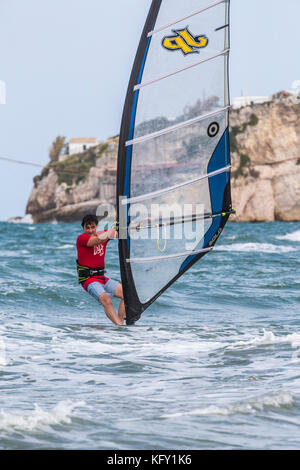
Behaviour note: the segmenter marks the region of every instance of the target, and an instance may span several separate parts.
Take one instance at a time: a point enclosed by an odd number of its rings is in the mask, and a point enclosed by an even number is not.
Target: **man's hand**
[[[112,226],[112,230],[108,236],[109,240],[110,239],[118,238],[118,233]]]
[[[115,231],[115,226],[111,226],[106,232],[100,231],[102,232],[97,232],[97,236],[99,236],[99,239],[103,239],[103,237],[106,237],[104,241],[109,240],[107,239],[112,239],[117,238],[118,234],[116,230]]]
[[[105,242],[110,239],[118,238],[118,234],[114,227],[110,227],[107,231],[101,230],[103,231],[97,231],[95,235],[91,235],[87,243],[88,248],[89,247],[94,246]]]

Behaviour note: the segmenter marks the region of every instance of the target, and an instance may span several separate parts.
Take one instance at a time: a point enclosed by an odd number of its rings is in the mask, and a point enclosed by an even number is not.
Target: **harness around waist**
[[[102,268],[92,268],[85,266],[79,264],[77,259],[76,261],[77,265],[78,281],[78,283],[82,284],[88,279],[95,276],[103,276],[106,271],[104,267]]]

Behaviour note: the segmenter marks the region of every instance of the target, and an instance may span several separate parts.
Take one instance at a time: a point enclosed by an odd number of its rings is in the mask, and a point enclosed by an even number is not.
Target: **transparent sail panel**
[[[211,224],[211,219],[203,219],[199,218],[189,222],[180,223],[180,218],[176,217],[177,222],[173,224],[168,224],[165,218],[163,223],[159,224],[157,219],[154,219],[152,223],[148,225],[150,228],[141,228],[137,233],[132,224],[131,237],[131,242],[130,259],[140,259],[161,257],[175,255],[193,250],[202,246],[201,242],[206,232]],[[188,220],[189,216],[185,213],[185,219]],[[197,210],[197,204],[193,205]],[[199,214],[201,209],[198,208]]]
[[[140,301],[144,303],[150,299],[170,281],[173,277],[177,275],[182,264],[189,255],[172,258],[164,257],[173,253],[177,254],[196,249],[201,249],[203,245],[203,231],[206,232],[211,224],[211,221],[204,220],[203,224],[198,221],[181,225],[175,225],[170,227],[166,234],[164,228],[160,228],[160,233],[153,228],[149,232],[151,231],[152,239],[130,241],[133,247],[131,255],[135,254],[137,259],[148,257],[148,258],[161,256],[161,259],[152,261],[146,260],[142,262],[131,262],[131,268],[135,284]],[[183,233],[183,239],[175,239],[180,236],[181,232]]]
[[[131,267],[136,288],[142,304],[150,298],[177,274],[186,257],[168,258],[170,256],[203,248],[203,238],[212,223],[212,219],[204,219],[204,214],[211,213],[211,204],[208,180],[203,180],[194,184],[142,202],[130,205],[130,224],[129,228],[130,238],[130,251]],[[168,256],[154,263],[147,260],[143,262],[134,262],[135,259],[146,258],[155,258]],[[152,279],[150,283],[146,280]]]
[[[142,83],[150,81],[159,77],[190,65],[224,50],[225,42],[225,30],[219,28],[225,24],[225,8],[223,3],[214,8],[175,24],[163,30],[153,34],[142,79]]]
[[[133,145],[132,155],[131,190],[131,197],[135,197],[167,187],[182,183],[207,174],[207,167],[212,154],[226,127],[226,113],[223,112],[212,117],[203,120],[152,139]],[[229,156],[224,155],[224,167],[228,162]],[[210,130],[215,131],[210,134]]]
[[[180,18],[184,17],[192,13],[205,8],[217,2],[216,0],[163,0],[155,26],[155,30],[171,22],[175,21]],[[226,3],[224,1],[224,6]],[[223,3],[220,4],[223,5]]]
[[[140,89],[135,123],[134,138],[149,134],[178,124],[200,115],[204,115],[222,108],[226,107],[224,88],[224,77],[225,61],[224,56],[220,56],[211,61],[203,63],[195,68],[189,69]]]
[[[189,215],[191,211],[195,211],[194,207],[190,210],[190,206],[196,204],[202,204],[204,213],[210,213],[211,211],[210,195],[209,182],[209,178],[205,178],[190,184],[188,184],[166,192],[156,194],[151,197],[148,194],[148,197],[130,204],[129,212],[131,224],[136,224],[141,221],[145,221],[148,216],[152,219],[157,219],[156,212],[158,206],[167,206],[165,214],[168,214],[168,209],[172,216],[174,210],[176,215],[181,215],[186,210]],[[166,183],[165,188],[170,187]]]

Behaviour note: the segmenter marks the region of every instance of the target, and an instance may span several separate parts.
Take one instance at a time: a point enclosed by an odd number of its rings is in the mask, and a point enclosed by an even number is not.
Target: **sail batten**
[[[124,296],[127,324],[134,324],[151,304],[189,269],[212,249],[233,210],[231,203],[230,176],[231,168],[229,146],[228,115],[230,107],[228,82],[229,31],[229,0],[153,0],[151,5],[138,48],[129,83],[123,113],[119,143],[117,181],[117,215],[120,227],[119,248],[120,267]]]
[[[205,253],[212,250],[213,248],[214,247],[210,247],[208,248],[202,249],[200,250],[186,251],[182,253],[178,253],[169,255],[152,257],[136,258],[134,258],[126,259],[127,264],[128,263],[143,263],[151,261],[161,261],[173,258],[180,258],[202,253]]]
[[[161,27],[149,32],[147,37],[150,37],[155,34],[173,25],[190,18],[201,13],[210,9],[217,6],[218,5],[227,1],[228,0],[219,0],[203,8],[195,11],[187,15],[171,22],[162,26]]]
[[[230,171],[232,165],[227,165],[227,166],[216,170],[208,174],[200,176],[196,178],[177,185],[162,189],[158,191],[146,194],[142,196],[132,197],[134,198],[123,199],[121,203],[123,205],[131,204],[135,202],[139,202],[161,196],[163,194],[171,192],[179,189],[180,188],[194,184],[204,179],[212,177],[220,174],[221,173]]]
[[[177,224],[182,224],[188,222],[200,220],[205,219],[211,219],[216,217],[230,215],[235,213],[234,209],[229,211],[215,214],[210,213],[192,214],[188,216],[182,216],[178,218],[174,217],[172,218],[164,219],[160,218],[158,222],[152,220],[151,223],[145,224],[138,223],[134,224],[132,222],[128,230],[133,230],[140,231],[142,230],[169,226]],[[123,230],[128,228],[126,227],[120,227]]]
[[[216,54],[201,60],[195,63],[174,71],[147,82],[144,82],[139,84],[134,87],[134,91],[141,89],[143,87],[147,86],[176,74],[189,69],[193,67],[195,67],[210,60],[212,60],[218,57],[229,53],[229,49],[224,49],[224,50]]]
[[[176,130],[190,125],[197,122],[205,119],[208,117],[212,117],[219,114],[223,111],[227,111],[231,106],[228,105],[222,108],[212,112],[203,115],[197,116],[193,118],[186,121],[180,122],[180,123],[161,130],[153,133],[144,135],[135,139],[130,140],[126,141],[125,146],[129,146],[143,142],[147,140],[152,139]]]

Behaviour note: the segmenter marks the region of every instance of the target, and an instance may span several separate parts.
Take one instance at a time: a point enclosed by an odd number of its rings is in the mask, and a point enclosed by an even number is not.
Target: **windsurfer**
[[[77,265],[79,280],[85,290],[102,304],[107,317],[116,325],[123,325],[125,318],[125,309],[123,297],[122,285],[118,282],[105,276],[105,255],[107,243],[112,239],[117,238],[118,234],[114,227],[101,231],[97,231],[98,220],[96,216],[89,214],[82,219],[83,233],[78,236],[76,245],[78,254]],[[113,296],[121,299],[118,309],[118,314],[114,309],[111,298]]]

